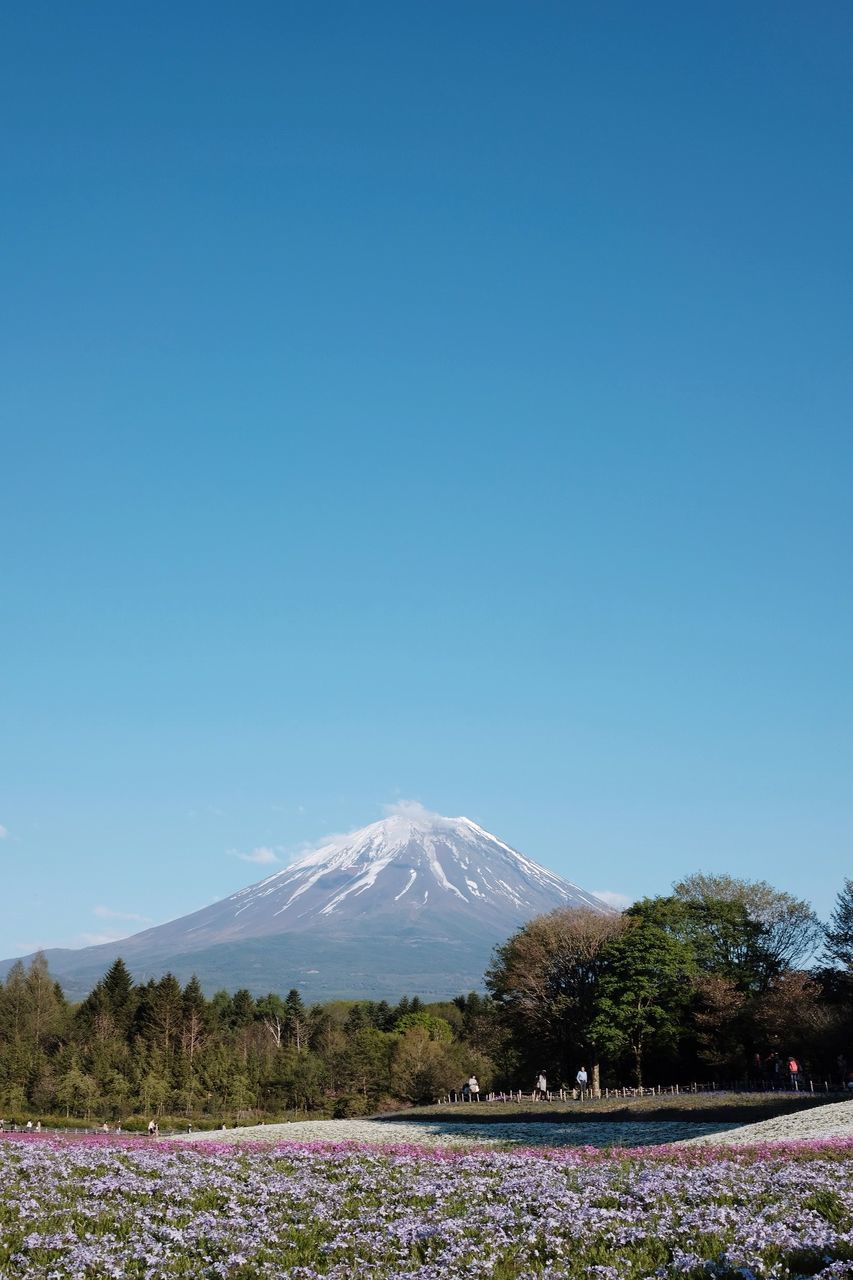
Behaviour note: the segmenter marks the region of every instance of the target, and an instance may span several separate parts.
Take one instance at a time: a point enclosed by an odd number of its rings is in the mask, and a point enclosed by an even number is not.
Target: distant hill
[[[610,910],[602,901],[521,854],[467,818],[444,818],[413,807],[327,844],[267,878],[201,910],[117,942],[73,950],[47,950],[50,969],[72,999],[87,993],[115,958],[121,954],[138,982],[171,970],[184,983],[195,972],[207,992],[244,987],[257,995],[296,987],[311,1001],[338,998],[398,999],[404,992],[437,999],[480,987],[493,949],[528,919],[561,906],[585,906],[605,913]],[[0,969],[4,974],[13,961],[4,961]]]

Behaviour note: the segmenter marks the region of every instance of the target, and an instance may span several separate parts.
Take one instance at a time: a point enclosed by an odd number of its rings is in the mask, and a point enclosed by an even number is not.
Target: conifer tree
[[[297,989],[291,989],[285,999],[286,1023],[291,1044],[295,1047],[297,1052],[302,1052],[307,1046],[307,1015],[303,1001]]]
[[[825,929],[826,951],[829,958],[848,970],[853,970],[853,880],[845,879],[844,887],[838,894],[835,908],[829,924]]]
[[[106,1005],[117,1028],[125,1033],[129,1026],[136,1008],[133,979],[124,961],[119,957],[113,963],[102,980],[101,985]]]

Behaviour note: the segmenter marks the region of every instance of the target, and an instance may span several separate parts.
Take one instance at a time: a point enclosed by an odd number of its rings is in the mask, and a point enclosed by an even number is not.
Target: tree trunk
[[[600,1063],[596,1060],[591,1063],[590,1080],[590,1088],[592,1096],[597,1098],[601,1096],[600,1081]]]

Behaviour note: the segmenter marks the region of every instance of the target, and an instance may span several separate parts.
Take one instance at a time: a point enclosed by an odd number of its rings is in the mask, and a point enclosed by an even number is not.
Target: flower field
[[[612,1152],[590,1150],[466,1151],[292,1144],[255,1149],[102,1139],[62,1140],[43,1136],[0,1139],[0,1278],[205,1277],[369,1280],[447,1280],[494,1277],[498,1280],[543,1280],[587,1276],[610,1280],[650,1277],[853,1277],[853,1144],[848,1140],[759,1149],[662,1148]]]

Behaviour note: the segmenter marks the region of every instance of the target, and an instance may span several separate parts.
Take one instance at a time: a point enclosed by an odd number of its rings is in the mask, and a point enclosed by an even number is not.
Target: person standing
[[[468,1083],[470,1096],[472,1101],[477,1102],[479,1101],[479,1084],[476,1075],[472,1074],[469,1079]]]
[[[545,1071],[540,1071],[537,1078],[535,1091],[535,1095],[541,1100],[545,1100],[547,1097],[547,1081]]]
[[[581,1098],[588,1092],[588,1078],[586,1069],[584,1065],[581,1065],[576,1075],[576,1081],[578,1089],[579,1089]]]
[[[799,1089],[800,1073],[800,1069],[798,1061],[792,1054],[787,1061],[787,1066],[789,1077],[790,1087],[795,1091]]]

